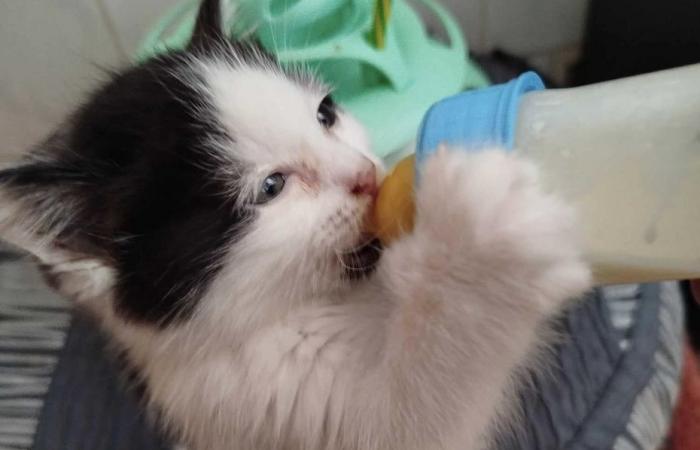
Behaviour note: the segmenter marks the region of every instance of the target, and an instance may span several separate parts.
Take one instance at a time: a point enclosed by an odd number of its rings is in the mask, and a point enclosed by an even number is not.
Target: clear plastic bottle
[[[419,172],[423,159],[442,141],[474,144],[473,151],[488,144],[482,140],[495,135],[497,144],[512,148],[539,163],[545,187],[566,199],[577,208],[584,234],[584,252],[600,284],[700,278],[700,65],[697,65],[578,88],[553,90],[537,90],[537,84],[524,88],[522,81],[533,82],[528,77],[504,86],[451,98],[437,105],[433,120],[428,112],[415,159]],[[414,158],[409,156],[386,180],[377,202],[377,226],[389,240],[411,226],[413,210],[411,200]]]
[[[520,103],[515,142],[517,151],[535,160],[540,166],[545,185],[577,206],[584,233],[586,258],[591,262],[597,280],[602,283],[638,282],[655,280],[700,278],[700,65],[687,67],[577,88],[539,91],[525,94]]]

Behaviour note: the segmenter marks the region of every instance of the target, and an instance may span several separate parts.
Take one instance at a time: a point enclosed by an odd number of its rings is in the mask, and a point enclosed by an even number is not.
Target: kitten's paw
[[[589,269],[582,261],[574,211],[567,205],[555,197],[544,193],[540,187],[536,168],[531,162],[508,153],[493,150],[471,153],[460,150],[442,149],[427,162],[417,197],[417,231],[428,233],[436,244],[443,245],[451,252],[461,252],[465,258],[476,260],[492,271],[507,271],[509,275],[533,281],[554,295],[574,296],[588,286],[590,278]]]
[[[420,187],[417,193],[417,223],[435,230],[436,237],[442,237],[440,241],[455,239],[455,244],[463,242],[468,245],[491,244],[501,241],[509,234],[518,233],[524,224],[520,223],[531,219],[529,212],[543,209],[543,198],[538,192],[536,168],[530,163],[499,150],[491,150],[472,153],[456,149],[442,148],[426,162]],[[558,216],[558,222],[566,221],[569,212],[559,205],[546,205],[546,209]],[[544,203],[551,203],[550,198]]]

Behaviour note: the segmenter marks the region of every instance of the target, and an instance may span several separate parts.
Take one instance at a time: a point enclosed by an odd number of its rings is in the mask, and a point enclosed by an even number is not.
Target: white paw
[[[531,162],[502,151],[493,150],[474,152],[442,149],[426,163],[417,196],[417,216],[416,231],[429,234],[435,243],[485,265],[494,271],[506,271],[513,276],[530,280],[555,295],[575,295],[588,286],[590,278],[589,269],[580,258],[580,243],[573,209],[555,197],[544,193],[540,187],[536,168]]]

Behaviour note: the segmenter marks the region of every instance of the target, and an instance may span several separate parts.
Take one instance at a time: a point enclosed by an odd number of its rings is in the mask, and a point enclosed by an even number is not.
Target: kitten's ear
[[[87,247],[78,243],[79,231],[80,227],[76,226],[79,215],[80,203],[79,189],[87,183],[87,179],[77,171],[53,162],[31,161],[0,171],[0,238],[36,256],[44,262],[49,263],[56,260],[56,254],[61,252],[66,253]]]
[[[106,245],[98,239],[105,234],[96,225],[101,219],[91,217],[84,200],[96,187],[94,180],[69,167],[56,163],[39,161],[26,163],[0,171],[0,239],[33,254],[39,261],[49,283],[61,293],[79,302],[88,301],[99,297],[112,287],[114,280],[113,270]]]
[[[223,29],[223,23],[220,0],[203,0],[200,7],[193,33],[189,46],[190,50],[210,50],[226,40],[226,35]]]

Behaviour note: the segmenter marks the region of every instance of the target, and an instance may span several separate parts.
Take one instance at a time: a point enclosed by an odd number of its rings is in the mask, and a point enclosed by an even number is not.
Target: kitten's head
[[[361,127],[333,103],[325,86],[302,74],[285,72],[270,55],[251,43],[228,41],[222,30],[218,1],[204,0],[189,48],[159,56],[116,75],[72,116],[63,127],[15,167],[0,172],[0,236],[36,255],[58,289],[82,302],[108,296],[121,317],[164,325],[195,312],[210,289],[310,296],[332,291],[371,271],[380,254],[362,232],[375,193],[379,171]]]

